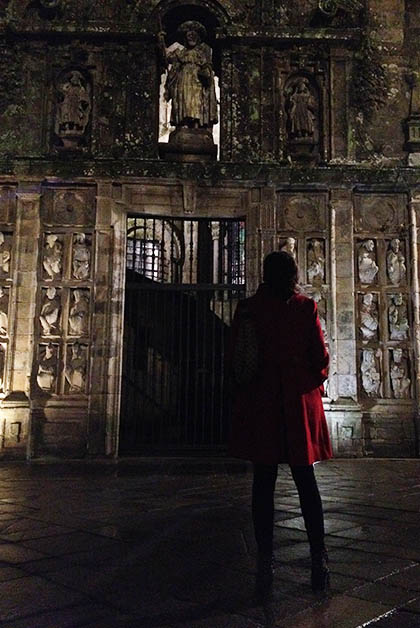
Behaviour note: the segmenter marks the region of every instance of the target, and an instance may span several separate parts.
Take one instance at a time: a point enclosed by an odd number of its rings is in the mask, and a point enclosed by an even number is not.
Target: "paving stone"
[[[394,606],[401,606],[412,600],[414,596],[414,592],[400,587],[388,586],[386,583],[388,579],[384,579],[352,589],[349,594],[353,597],[369,600],[386,604],[391,604]]]
[[[375,621],[373,628],[420,628],[420,618],[409,613],[402,611],[398,610],[389,614]]]
[[[411,591],[415,591],[420,592],[420,565],[414,565],[404,570],[394,573],[388,577],[383,579],[382,581],[384,584],[403,587]]]
[[[9,543],[2,543],[0,546],[0,563],[7,563],[16,564],[38,559],[43,558],[45,555],[39,552],[23,546],[15,544]]]
[[[114,609],[111,609],[91,602],[88,604],[73,606],[69,608],[57,609],[43,613],[29,615],[22,619],[13,619],[9,621],[4,621],[2,625],[5,628],[69,628],[84,627],[89,624],[98,628],[105,626],[107,621],[112,622],[110,625],[116,626],[121,619],[118,612]]]

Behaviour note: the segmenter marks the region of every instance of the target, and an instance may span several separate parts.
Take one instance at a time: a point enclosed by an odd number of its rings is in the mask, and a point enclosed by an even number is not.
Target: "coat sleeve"
[[[316,302],[312,299],[310,300],[311,308],[310,316],[309,359],[314,376],[317,381],[319,387],[328,378],[329,355],[324,342],[324,337],[319,319]]]

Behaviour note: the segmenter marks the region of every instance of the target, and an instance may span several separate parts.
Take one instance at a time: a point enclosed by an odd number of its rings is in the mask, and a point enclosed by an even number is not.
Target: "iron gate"
[[[122,454],[223,448],[227,434],[226,402],[223,385],[224,351],[227,335],[237,301],[245,296],[245,221],[229,219],[180,219],[143,216],[128,217],[127,244],[127,271],[120,441],[120,450]]]

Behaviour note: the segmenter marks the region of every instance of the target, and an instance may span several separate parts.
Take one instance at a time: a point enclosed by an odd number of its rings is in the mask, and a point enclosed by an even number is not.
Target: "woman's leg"
[[[252,495],[252,510],[254,529],[257,546],[260,554],[272,555],[273,545],[274,505],[274,493],[277,476],[278,466],[276,465],[254,464],[254,471]]]

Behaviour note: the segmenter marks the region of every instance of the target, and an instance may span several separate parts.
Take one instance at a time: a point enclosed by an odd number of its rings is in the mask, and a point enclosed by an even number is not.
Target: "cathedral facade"
[[[420,206],[420,8],[416,0],[140,0],[3,0],[0,4],[0,280],[0,455],[6,458],[109,456],[224,451],[229,427],[229,397],[224,384],[224,350],[237,301],[258,288],[263,257],[272,250],[288,250],[298,261],[302,290],[315,299],[332,360],[324,403],[336,456],[419,456],[420,348],[419,236]]]

